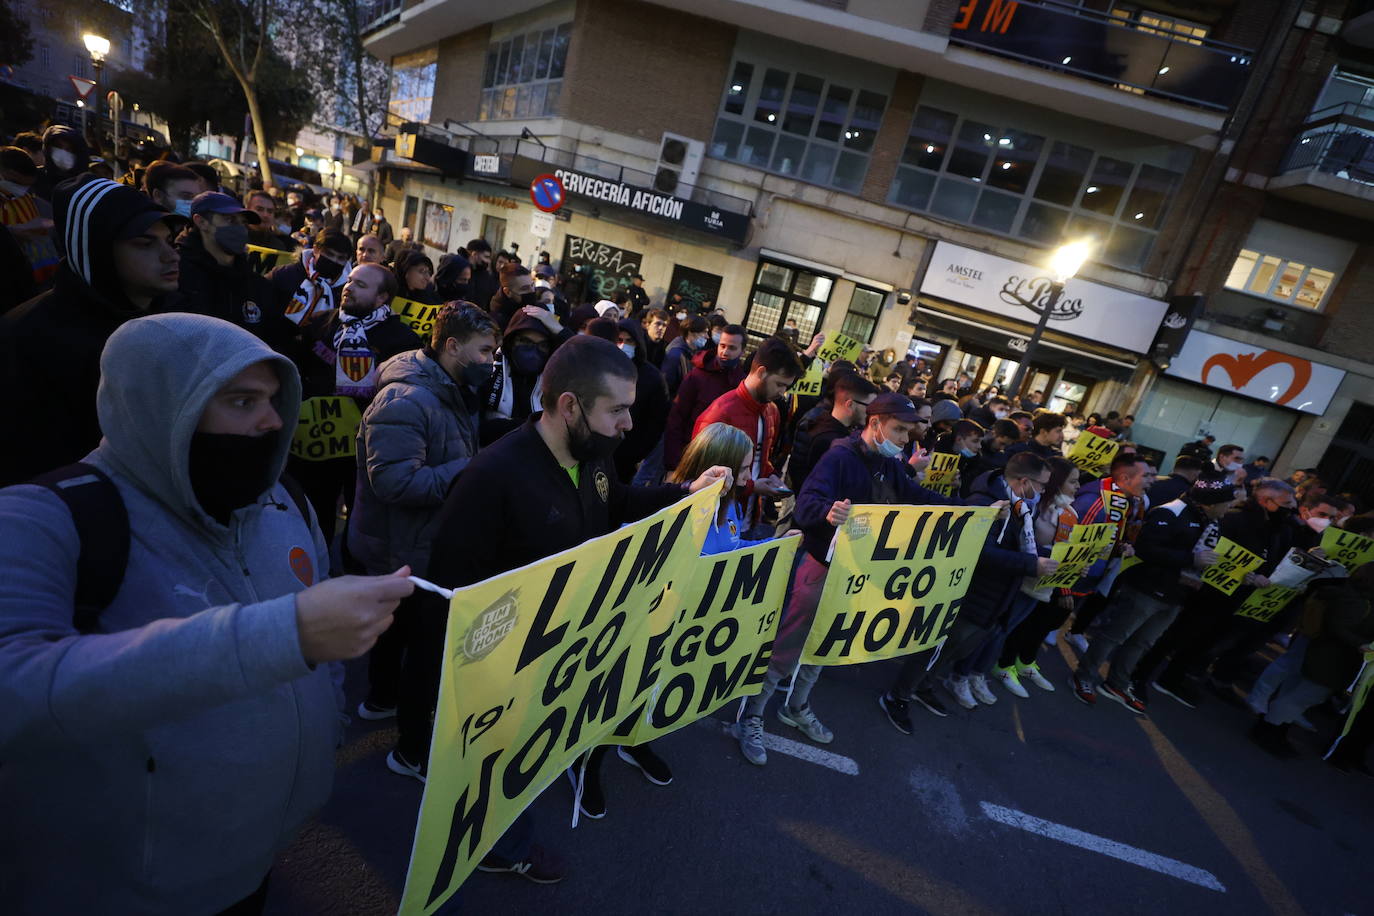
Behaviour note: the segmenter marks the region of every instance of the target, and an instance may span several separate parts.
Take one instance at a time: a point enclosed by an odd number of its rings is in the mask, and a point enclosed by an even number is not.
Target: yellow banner
[[[390,304],[392,312],[406,324],[427,343],[430,341],[435,318],[442,305],[428,305],[400,297],[393,297]]]
[[[1374,651],[1365,651],[1363,657],[1363,662],[1355,680],[1350,687],[1351,702],[1338,742],[1348,734],[1361,711],[1374,685]],[[1323,759],[1329,758],[1331,752],[1329,750]]]
[[[839,530],[816,618],[809,632],[801,661],[807,664],[832,665],[859,663],[918,652],[938,644],[952,626],[997,509],[990,507],[945,507],[861,505],[852,507],[850,517]]]
[[[1352,571],[1374,558],[1374,539],[1369,538],[1329,526],[1323,533],[1320,546],[1327,559],[1341,563],[1347,570]]]
[[[676,613],[662,604],[657,615],[666,617],[666,627],[655,629],[644,658],[645,671],[641,672],[641,680],[656,673],[657,681],[643,711],[617,730],[616,743],[635,745],[654,740],[715,711],[730,700],[758,693],[768,668],[799,538],[792,537],[699,559],[695,565],[695,574]]]
[[[930,463],[927,469],[923,485],[927,488],[948,496],[952,496],[960,462],[960,455],[951,453],[937,453],[930,454]]]
[[[258,274],[265,275],[276,267],[291,263],[296,259],[295,252],[250,244],[246,246],[248,265]]]
[[[450,604],[443,666],[428,775],[400,913],[431,914],[441,908],[524,808],[586,750],[601,742],[636,709],[658,678],[655,665],[644,663],[656,610],[683,607],[682,591],[692,577],[720,489],[716,484],[648,518],[529,565],[457,591]]]
[[[303,402],[297,427],[294,433],[290,451],[293,456],[310,461],[322,461],[335,458],[356,456],[356,437],[362,414],[353,398],[344,396],[310,398]]]
[[[1221,537],[1214,549],[1219,558],[1217,562],[1205,568],[1201,574],[1202,582],[1215,588],[1227,595],[1234,594],[1246,574],[1258,568],[1264,562],[1262,558],[1227,538]]]
[[[1083,429],[1073,444],[1066,458],[1086,473],[1101,475],[1109,467],[1119,448],[1119,443],[1113,440],[1104,438]]]
[[[809,396],[816,397],[820,396],[824,373],[823,363],[818,359],[813,359],[805,374],[792,387],[790,393],[797,396]]]
[[[1055,573],[1039,578],[1035,585],[1036,590],[1048,588],[1070,588],[1077,582],[1085,570],[1113,547],[1117,526],[1109,522],[1074,526],[1067,541],[1057,543],[1052,546],[1051,557],[1061,563]]]
[[[1291,601],[1302,590],[1282,586],[1272,585],[1255,589],[1235,612],[1235,616],[1246,617],[1263,622],[1269,621]]]
[[[860,354],[863,346],[862,342],[843,333],[836,333],[828,336],[825,342],[817,352],[817,358],[827,364],[839,360],[854,361]]]

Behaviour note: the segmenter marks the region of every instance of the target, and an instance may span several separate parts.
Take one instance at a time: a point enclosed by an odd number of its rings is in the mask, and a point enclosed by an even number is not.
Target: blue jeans
[[[1247,697],[1247,702],[1257,713],[1266,711],[1277,693],[1286,687],[1295,685],[1301,675],[1301,669],[1310,639],[1300,634],[1294,637],[1287,650],[1267,666],[1256,681]]]
[[[987,674],[996,666],[1008,636],[1030,615],[1037,605],[1037,599],[1019,590],[1006,611],[993,626],[981,643],[973,652],[957,662],[952,669],[954,674],[961,677],[973,674]]]

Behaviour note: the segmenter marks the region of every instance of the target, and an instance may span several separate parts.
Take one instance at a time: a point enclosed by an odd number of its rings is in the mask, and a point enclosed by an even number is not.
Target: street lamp
[[[1029,367],[1036,354],[1040,340],[1051,316],[1061,297],[1068,281],[1073,278],[1092,253],[1094,245],[1090,239],[1080,239],[1062,245],[1052,253],[1048,265],[1051,278],[1051,289],[1042,309],[1038,320],[1009,387],[1012,399],[1018,399]]]
[[[103,91],[103,84],[101,80],[101,75],[104,63],[110,49],[110,41],[105,37],[92,33],[85,33],[82,37],[85,46],[91,57],[94,68],[97,86]],[[99,113],[99,96],[97,93],[95,106],[97,114]]]

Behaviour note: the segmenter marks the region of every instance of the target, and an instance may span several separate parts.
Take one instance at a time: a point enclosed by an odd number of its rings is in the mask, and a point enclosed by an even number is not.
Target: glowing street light
[[[1021,396],[1021,389],[1048,322],[1062,296],[1066,283],[1075,276],[1094,251],[1095,245],[1091,239],[1077,239],[1059,246],[1051,255],[1047,265],[1051,280],[1050,292],[1043,305],[1035,328],[1027,344],[1009,388],[1013,402]]]

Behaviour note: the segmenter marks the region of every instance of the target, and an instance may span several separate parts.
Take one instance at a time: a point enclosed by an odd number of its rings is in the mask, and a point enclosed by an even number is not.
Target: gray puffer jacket
[[[348,532],[348,551],[371,572],[389,572],[406,563],[418,573],[426,568],[437,517],[453,480],[478,451],[478,416],[464,393],[427,348],[397,355],[381,366],[378,393],[364,414],[358,433],[357,463],[357,494]]]

